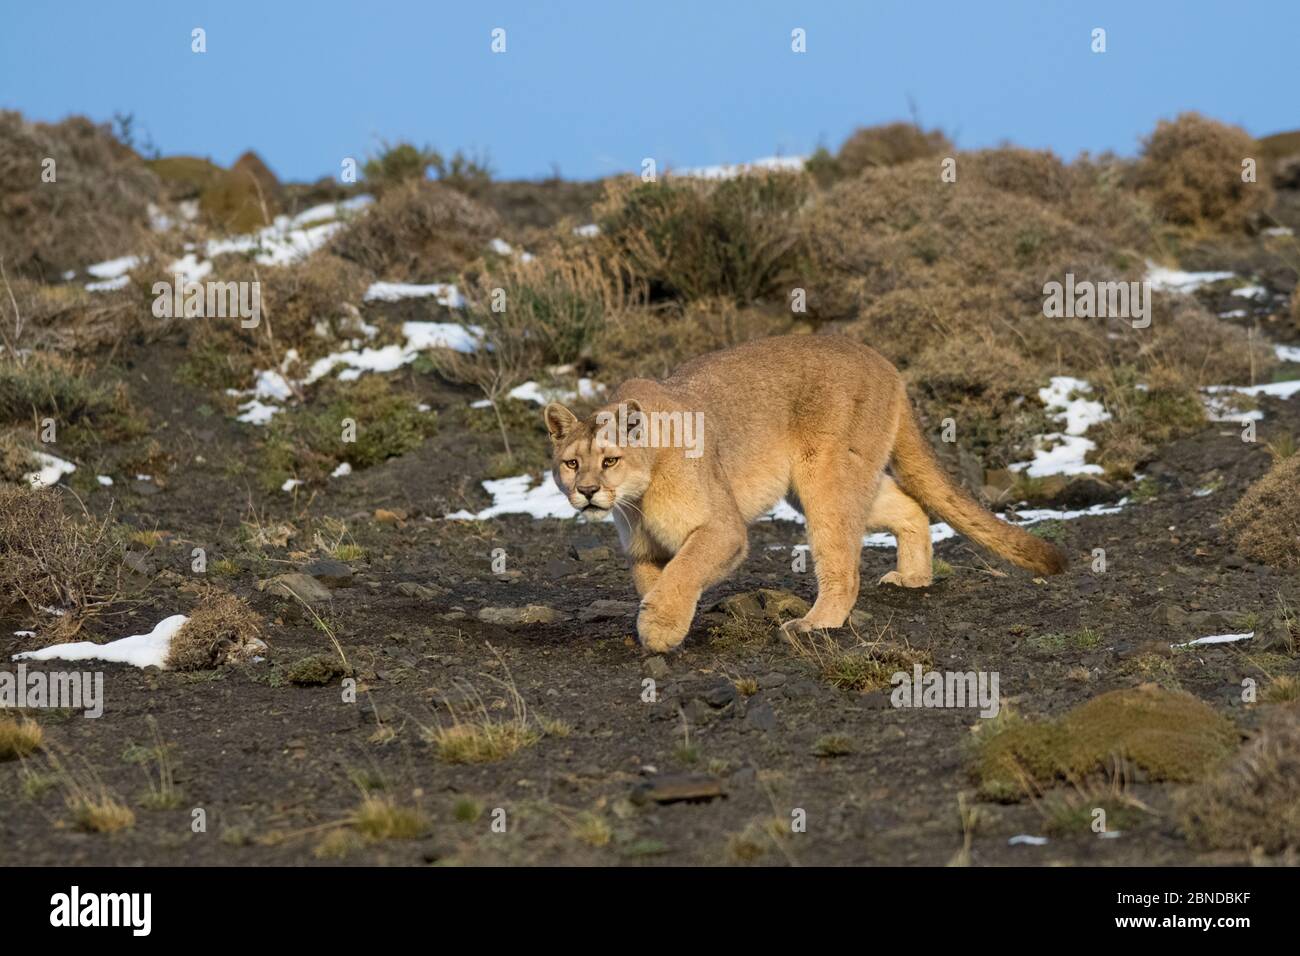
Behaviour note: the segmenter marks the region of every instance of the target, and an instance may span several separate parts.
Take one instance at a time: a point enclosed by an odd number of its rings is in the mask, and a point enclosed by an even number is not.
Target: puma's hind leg
[[[812,460],[795,477],[795,486],[801,500],[808,530],[808,541],[818,585],[817,598],[805,617],[788,622],[784,627],[788,633],[843,626],[856,602],[860,584],[860,553],[871,500],[874,477],[864,474],[857,462],[831,462]]]
[[[872,504],[867,523],[871,529],[883,529],[893,533],[897,540],[897,569],[882,576],[878,583],[910,587],[923,587],[932,584],[932,545],[928,516],[916,501],[904,493],[890,477],[884,476],[881,481]]]

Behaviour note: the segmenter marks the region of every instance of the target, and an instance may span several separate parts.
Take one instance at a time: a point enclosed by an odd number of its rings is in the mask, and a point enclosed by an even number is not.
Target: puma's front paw
[[[637,620],[638,637],[642,646],[648,650],[658,653],[669,651],[678,646],[687,635],[694,613],[694,607],[677,608],[650,595],[642,601]]]
[[[879,579],[878,585],[888,584],[903,587],[915,588],[928,586],[933,582],[930,577],[917,576],[905,578],[899,571],[895,570],[887,573]]]

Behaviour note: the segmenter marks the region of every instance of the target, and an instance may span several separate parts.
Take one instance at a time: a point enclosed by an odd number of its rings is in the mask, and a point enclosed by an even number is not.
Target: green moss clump
[[[351,675],[351,669],[336,658],[322,654],[309,656],[296,661],[285,669],[284,675],[288,682],[300,686],[322,686]]]
[[[1144,771],[1151,779],[1184,782],[1198,779],[1209,767],[1229,753],[1239,738],[1233,723],[1191,694],[1150,686],[1113,691],[1089,700],[1054,721],[1027,720],[1006,711],[980,740],[973,773],[983,797],[1009,803],[1036,789],[1043,789],[1060,780],[1077,780],[1105,768],[1112,757],[1123,758]]]

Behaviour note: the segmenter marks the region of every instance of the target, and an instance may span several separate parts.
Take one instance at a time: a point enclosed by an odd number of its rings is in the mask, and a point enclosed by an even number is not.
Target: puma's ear
[[[548,431],[553,441],[558,442],[577,424],[578,420],[572,412],[560,403],[552,402],[543,409],[543,417]]]
[[[639,403],[634,399],[629,398],[622,403],[624,408],[628,425],[633,427],[641,421],[644,414],[643,410]]]

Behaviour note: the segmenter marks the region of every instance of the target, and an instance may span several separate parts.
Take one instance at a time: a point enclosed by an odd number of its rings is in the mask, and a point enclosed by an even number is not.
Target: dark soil
[[[90,492],[91,510],[171,534],[149,556],[153,577],[138,579],[141,602],[127,618],[95,625],[95,640],[149,631],[163,617],[192,607],[190,548],[235,562],[223,581],[266,616],[268,660],[191,674],[94,664],[106,674],[103,718],[37,712],[49,748],[135,808],[135,827],[111,834],[80,832],[71,825],[61,788],[25,793],[25,773],[45,770],[40,758],[0,765],[0,864],[273,864],[318,862],[317,846],[350,818],[368,789],[427,815],[427,835],[411,840],[355,841],[340,859],[348,863],[661,863],[946,864],[964,845],[958,796],[975,804],[970,770],[975,710],[894,709],[885,691],[843,691],[825,682],[772,628],[746,644],[710,634],[722,612],[701,613],[680,653],[646,661],[635,643],[632,614],[580,621],[594,601],[636,601],[612,526],[514,516],[486,522],[444,521],[446,512],[489,503],[477,484],[497,439],[459,424],[469,393],[441,387],[433,376],[405,370],[411,389],[439,413],[439,432],[415,451],[298,497],[255,491],[257,429],[237,424],[174,377],[184,353],[178,344],[125,347],[116,358],[136,404],[147,410],[174,467],[151,484],[126,481]],[[925,590],[903,591],[868,584],[893,567],[893,550],[865,549],[858,608],[870,615],[865,630],[928,652],[937,669],[998,671],[1002,697],[1024,716],[1055,715],[1106,690],[1153,682],[1194,692],[1248,732],[1260,710],[1242,703],[1242,680],[1300,673],[1300,660],[1238,644],[1169,651],[1169,645],[1207,635],[1164,624],[1163,605],[1266,619],[1283,595],[1296,596],[1296,577],[1237,558],[1217,522],[1271,461],[1262,444],[1243,444],[1238,427],[1220,424],[1170,446],[1147,469],[1142,494],[1117,514],[1062,522],[1056,530],[1072,561],[1067,574],[1036,581],[954,539],[936,546],[954,572]],[[980,803],[969,856],[977,864],[1174,864],[1246,862],[1246,852],[1200,853],[1180,834],[1171,806],[1176,786],[1138,779],[1130,793],[1148,807],[1114,840],[1083,831],[1052,836],[1047,846],[1007,845],[1010,836],[1045,832],[1038,802]],[[318,610],[358,678],[356,703],[346,702],[339,683],[296,687],[282,678],[289,665],[309,655],[335,655],[331,640],[302,606],[255,589],[257,582],[319,558],[307,529],[323,515],[341,518],[366,556],[349,561],[353,579]],[[513,681],[532,718],[565,722],[515,754],[484,764],[449,764],[423,731],[446,724],[471,683],[494,719],[509,712],[501,681]],[[768,522],[752,528],[750,556],[739,573],[703,602],[762,587],[813,596],[814,577],[791,571],[791,548],[803,540],[799,525]],[[174,809],[146,809],[150,765],[131,758],[152,742],[149,715],[166,743],[181,796]],[[504,627],[478,621],[480,607],[546,605],[569,616],[565,622]],[[660,803],[643,785],[681,774],[703,775],[717,796]],[[241,541],[241,522],[294,526],[294,535],[255,554]],[[1089,627],[1103,637],[1096,647],[1052,651],[1033,638]],[[1266,429],[1300,432],[1300,403],[1265,400]],[[0,649],[8,653],[46,642],[9,636],[33,620],[0,619]],[[820,756],[827,734],[845,737],[847,754]],[[655,677],[658,702],[643,702],[644,679]],[[491,554],[505,548],[506,574],[493,573]],[[378,522],[377,508],[406,515],[400,524]],[[806,832],[789,833],[795,811],[806,811]],[[1096,548],[1105,548],[1106,572],[1091,570]],[[191,825],[201,807],[207,830]]]

